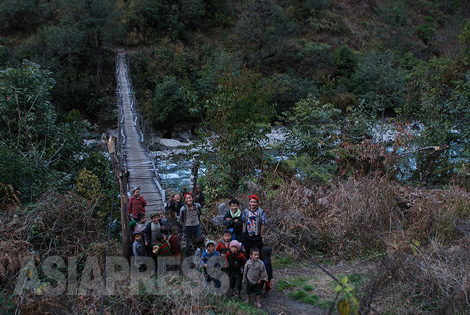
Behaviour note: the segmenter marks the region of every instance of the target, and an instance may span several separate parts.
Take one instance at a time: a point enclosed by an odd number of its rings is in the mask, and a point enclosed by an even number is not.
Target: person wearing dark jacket
[[[234,294],[234,290],[238,291],[237,295],[239,299],[240,297],[242,286],[243,267],[246,262],[246,258],[240,251],[241,247],[239,242],[237,240],[233,240],[230,244],[230,250],[226,256],[226,261],[227,271],[230,281],[230,295]]]
[[[242,222],[243,214],[239,207],[239,200],[233,199],[229,202],[230,208],[227,212],[223,218],[223,223],[227,228],[231,230],[232,234],[232,240],[236,240],[241,241],[242,234],[243,230],[243,220]]]
[[[253,194],[249,198],[249,208],[245,209],[242,220],[243,222],[243,232],[241,241],[245,247],[246,253],[250,253],[250,249],[254,247],[258,248],[260,252],[259,254],[262,254],[264,230],[265,224],[267,222],[265,213],[263,209],[259,205],[259,197]],[[262,255],[260,258],[263,259]]]
[[[168,230],[165,225],[161,224],[160,220],[160,216],[158,212],[156,212],[151,214],[151,222],[147,224],[146,228],[143,231],[144,236],[145,240],[145,246],[147,247],[151,257],[153,258],[155,263],[155,267],[157,268],[157,255],[152,252],[154,246],[157,245],[158,241],[157,237],[160,233],[164,234],[168,234]]]

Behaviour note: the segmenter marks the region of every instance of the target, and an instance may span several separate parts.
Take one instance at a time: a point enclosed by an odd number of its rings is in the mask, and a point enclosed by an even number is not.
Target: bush
[[[425,44],[430,44],[434,38],[436,32],[435,28],[434,19],[431,17],[425,17],[425,23],[419,25],[417,30],[418,34]]]
[[[338,73],[341,76],[348,78],[354,73],[358,60],[357,53],[350,48],[346,46],[341,46],[336,49],[333,54],[333,60],[336,67],[337,67]]]
[[[394,243],[389,249],[387,258],[384,262],[395,278],[401,282],[401,294],[410,299],[414,310],[431,309],[435,313],[448,313],[450,309],[455,313],[463,314],[468,312],[470,305],[467,297],[470,293],[470,271],[468,267],[470,263],[470,238],[464,238],[450,246],[442,244],[439,240],[435,239],[427,246],[423,247],[414,245],[416,249],[412,252],[409,241],[404,241],[398,249]]]
[[[286,73],[273,75],[272,80],[273,84],[277,87],[274,95],[274,99],[278,105],[277,108],[277,112],[280,114],[285,112],[292,108],[296,103],[303,99],[307,98],[309,96],[318,97],[318,90],[313,82],[307,79],[304,79],[297,77],[290,72]]]
[[[176,78],[167,76],[163,80],[160,84],[157,85],[149,101],[145,106],[143,112],[145,118],[151,123],[153,127],[159,130],[166,128],[172,128],[177,127],[186,116],[187,109],[180,86]]]
[[[404,101],[406,72],[403,71],[396,63],[394,56],[388,53],[368,52],[364,52],[359,59],[357,66],[351,78],[350,85],[357,97],[364,100],[366,109],[370,109],[374,111],[383,113],[387,110],[392,110],[397,109],[403,105]]]

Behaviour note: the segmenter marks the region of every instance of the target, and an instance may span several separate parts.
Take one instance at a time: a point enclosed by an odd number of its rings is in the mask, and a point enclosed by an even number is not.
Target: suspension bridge
[[[130,192],[133,187],[140,187],[141,193],[147,201],[146,214],[148,220],[151,213],[165,209],[164,208],[165,193],[160,184],[158,172],[154,161],[146,147],[146,140],[149,141],[142,118],[136,107],[136,103],[126,55],[124,51],[120,51],[117,55],[116,62],[117,66],[116,70],[119,110],[119,126],[118,130],[119,134],[118,149],[122,161],[129,172],[128,187]]]

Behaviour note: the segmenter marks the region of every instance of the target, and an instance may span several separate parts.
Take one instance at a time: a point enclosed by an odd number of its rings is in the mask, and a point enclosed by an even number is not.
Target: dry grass
[[[463,238],[454,245],[449,247],[435,240],[431,241],[429,245],[425,247],[418,247],[415,253],[411,249],[410,244],[403,244],[399,250],[392,247],[386,260],[385,264],[399,282],[403,284],[401,295],[406,296],[414,302],[414,307],[418,309],[431,308],[436,312],[443,313],[449,313],[454,311],[463,313],[470,310],[470,238]]]
[[[321,254],[335,260],[349,259],[358,257],[363,258],[375,254],[381,254],[386,267],[384,279],[376,282],[371,291],[371,296],[383,296],[383,290],[394,289],[386,294],[394,297],[390,302],[395,310],[418,313],[435,312],[445,312],[453,309],[459,312],[468,312],[470,308],[469,300],[470,286],[470,193],[461,187],[453,186],[443,189],[431,189],[400,186],[383,176],[369,175],[364,177],[354,178],[325,187],[305,187],[295,181],[286,182],[280,186],[278,194],[274,194],[261,206],[266,209],[269,223],[298,246],[311,255]],[[293,257],[298,256],[280,236],[270,230],[264,241],[282,255]],[[390,273],[394,275],[389,282],[386,275]],[[413,241],[420,246],[411,245]],[[271,196],[264,195],[265,200]]]

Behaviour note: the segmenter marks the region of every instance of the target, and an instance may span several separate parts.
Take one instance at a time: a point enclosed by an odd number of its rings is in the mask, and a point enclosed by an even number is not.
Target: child
[[[168,241],[166,239],[165,235],[161,233],[157,233],[156,237],[156,241],[157,241],[153,248],[153,252],[157,257],[170,256],[170,245]]]
[[[221,256],[224,261],[225,259],[226,253],[230,251],[230,243],[232,236],[231,232],[228,230],[224,230],[223,233],[223,238],[221,242],[217,245],[216,250]]]
[[[142,262],[142,257],[148,256],[147,255],[147,250],[143,241],[141,232],[139,232],[135,231],[133,235],[134,237],[134,241],[132,247],[135,258],[134,262],[135,266],[140,269],[138,270],[141,272],[146,271],[146,267]]]
[[[231,230],[232,234],[232,240],[235,239],[241,241],[242,232],[243,226],[242,217],[243,215],[239,208],[239,200],[233,199],[229,202],[230,208],[227,212],[223,218],[223,222],[226,227]]]
[[[171,234],[168,239],[168,241],[170,245],[170,252],[172,256],[176,256],[180,257],[181,255],[181,238],[179,234],[179,232],[177,228],[175,228],[171,230]]]
[[[265,298],[269,297],[269,292],[271,289],[271,281],[273,278],[273,271],[270,254],[271,256],[271,248],[269,247],[263,247],[262,253],[263,261],[264,264],[267,272],[268,277],[268,281],[266,282],[262,282],[261,287],[261,292],[265,286],[265,293],[261,295]]]
[[[146,219],[145,214],[139,213],[137,216],[136,225],[134,231],[143,232],[146,226]]]
[[[247,303],[250,303],[251,295],[254,294],[256,295],[256,304],[258,308],[261,308],[260,298],[261,290],[261,285],[262,281],[268,281],[268,276],[263,262],[259,259],[260,253],[258,248],[252,247],[250,250],[250,258],[245,265],[244,269],[243,278],[243,282],[246,283],[246,292],[248,296]]]
[[[166,236],[170,234],[170,231],[167,220],[164,219],[164,216],[163,211],[159,210],[158,213],[160,217],[160,221],[162,233],[164,233]]]
[[[206,275],[206,279],[207,283],[211,282],[213,280],[216,288],[220,288],[221,284],[220,280],[216,279],[215,276],[217,273],[217,271],[220,267],[220,255],[215,249],[215,242],[210,240],[206,241],[206,250],[202,253],[201,258],[201,264],[203,268]]]
[[[152,251],[154,255],[154,257],[156,261],[156,269],[159,268],[166,268],[164,269],[160,269],[160,272],[167,270],[168,270],[168,265],[160,267],[158,267],[158,263],[157,263],[160,257],[166,257],[170,256],[170,245],[168,241],[166,239],[165,235],[161,233],[157,233],[156,236],[156,243],[153,247]]]
[[[234,289],[239,291],[237,295],[239,299],[240,297],[242,286],[242,273],[243,267],[246,263],[246,259],[244,255],[240,251],[240,243],[234,239],[230,244],[230,250],[226,256],[227,269],[230,281],[230,295],[234,294]]]
[[[171,263],[170,264],[170,270],[174,271],[178,271],[179,261],[181,258],[181,238],[179,234],[178,228],[173,228],[171,231],[171,235],[169,236],[168,241],[170,245],[170,252],[172,257],[170,259]]]

